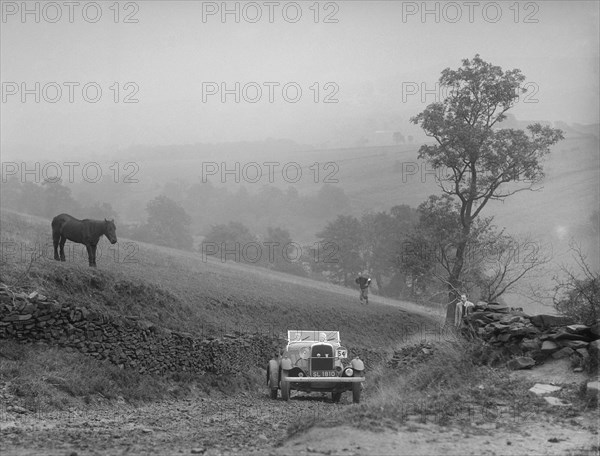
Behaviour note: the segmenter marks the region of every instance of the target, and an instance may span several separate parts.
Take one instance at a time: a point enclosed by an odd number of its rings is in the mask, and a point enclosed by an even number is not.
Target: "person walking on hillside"
[[[356,278],[355,283],[359,285],[360,290],[360,294],[359,299],[362,304],[364,298],[365,304],[368,304],[368,288],[371,282],[371,278],[369,278],[367,273],[360,272],[358,277]]]

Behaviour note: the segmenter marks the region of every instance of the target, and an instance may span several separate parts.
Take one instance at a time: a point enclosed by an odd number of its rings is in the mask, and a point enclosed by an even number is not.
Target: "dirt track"
[[[47,414],[3,412],[0,418],[0,455],[92,455],[96,454],[127,455],[203,454],[207,455],[246,454],[286,455],[290,454],[369,455],[504,454],[597,454],[588,450],[595,445],[598,450],[597,417],[589,415],[561,421],[549,415],[536,416],[518,423],[498,420],[481,422],[468,427],[441,426],[434,422],[413,417],[394,430],[370,426],[370,430],[359,430],[347,427],[318,427],[287,439],[289,426],[299,418],[306,422],[314,420],[327,422],[332,415],[341,414],[350,406],[350,396],[346,394],[337,405],[318,395],[307,397],[297,396],[288,403],[268,399],[266,395],[243,394],[235,398],[201,398],[151,404],[138,408],[125,405],[94,407],[89,410]]]

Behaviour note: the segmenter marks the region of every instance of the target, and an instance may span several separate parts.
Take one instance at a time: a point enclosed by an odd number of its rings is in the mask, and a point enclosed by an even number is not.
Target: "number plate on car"
[[[334,377],[336,376],[336,372],[332,370],[331,371],[327,370],[325,371],[313,371],[312,374],[315,377]]]

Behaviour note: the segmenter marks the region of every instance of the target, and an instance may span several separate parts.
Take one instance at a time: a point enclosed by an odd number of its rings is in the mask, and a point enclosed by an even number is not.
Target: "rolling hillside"
[[[83,246],[68,242],[66,246],[67,262],[54,262],[52,255],[49,220],[2,211],[1,226],[2,253],[0,281],[10,284],[18,283],[58,300],[72,300],[87,307],[141,317],[156,324],[198,335],[215,335],[236,332],[269,332],[284,333],[288,328],[338,329],[348,344],[366,347],[387,347],[420,331],[436,331],[439,313],[410,303],[374,297],[368,307],[361,306],[356,291],[332,285],[233,263],[210,259],[204,262],[199,254],[180,251],[122,239],[113,247],[104,238],[98,246],[98,269],[88,268]],[[39,253],[30,261],[32,251]]]
[[[525,191],[517,193],[503,201],[491,201],[484,211],[483,216],[494,216],[494,223],[513,235],[529,239],[520,247],[519,256],[526,259],[534,251],[550,256],[551,260],[543,271],[526,283],[520,292],[503,296],[509,305],[522,307],[531,312],[554,313],[549,297],[553,286],[552,276],[560,273],[561,265],[574,265],[568,242],[573,239],[582,244],[592,266],[600,267],[598,238],[590,234],[591,216],[598,207],[600,199],[600,163],[598,135],[593,133],[594,126],[570,126],[559,124],[565,130],[565,140],[556,145],[544,161],[545,179],[537,191]],[[293,151],[278,155],[272,151],[247,153],[242,149],[225,155],[195,155],[189,150],[179,157],[174,148],[167,165],[165,159],[144,160],[145,182],[154,182],[155,190],[134,195],[141,200],[156,196],[168,182],[175,176],[182,181],[199,182],[203,161],[207,160],[233,167],[236,162],[241,166],[245,163],[273,161],[282,164],[293,161],[303,166],[303,178],[292,185],[276,173],[273,184],[284,190],[292,186],[302,195],[314,194],[322,187],[325,174],[321,173],[318,183],[314,181],[315,173],[310,167],[315,163],[322,164],[332,161],[338,166],[333,177],[339,182],[330,184],[343,190],[350,200],[350,212],[357,217],[368,211],[383,211],[401,203],[416,207],[430,195],[440,193],[435,174],[418,158],[418,144],[405,144],[394,146],[362,147],[342,149]],[[300,212],[292,221],[266,208],[259,215],[272,226],[281,226],[289,230],[294,240],[301,243],[313,243],[316,239],[316,234],[329,220],[305,219]],[[224,184],[217,174],[206,179],[213,185],[236,193],[242,186],[250,192],[256,192],[269,182],[265,178],[255,184],[241,180],[238,184],[230,175]],[[529,288],[542,287],[547,296],[542,300],[530,298]],[[511,119],[507,127],[525,128],[528,122]],[[241,218],[242,223],[251,223]]]
[[[119,187],[123,198],[110,201],[125,220],[134,202],[138,207],[161,193],[169,183],[202,183],[202,164],[208,162],[216,164],[220,167],[214,175],[205,175],[205,181],[216,187],[235,192],[243,187],[250,193],[258,192],[266,185],[273,185],[285,190],[292,186],[302,195],[316,194],[325,182],[335,180],[330,185],[342,189],[349,198],[351,214],[359,216],[366,211],[388,211],[393,205],[406,204],[416,207],[431,194],[440,192],[435,175],[417,156],[420,143],[397,145],[318,150],[309,148],[300,151],[282,147],[282,151],[270,150],[260,151],[249,146],[248,150],[241,144],[222,153],[209,147],[175,146],[163,147],[158,150],[139,148],[123,151],[119,161],[134,160],[139,166],[139,183],[131,187]],[[486,216],[495,215],[497,225],[504,226],[513,234],[527,233],[543,240],[559,241],[576,232],[598,206],[600,191],[600,162],[598,133],[591,133],[597,126],[580,126],[576,129],[560,123],[565,132],[565,139],[556,145],[544,162],[546,177],[540,191],[519,193],[501,202],[491,202],[485,212]],[[287,221],[265,209],[273,224],[289,229],[295,241],[308,243],[315,240],[315,233],[322,229],[328,220],[306,223],[301,220]],[[262,176],[256,183],[240,175],[237,183],[233,174],[221,176],[221,166],[234,170],[236,162],[240,168],[249,163],[256,163],[262,166]],[[296,183],[282,176],[283,165],[294,162],[302,167],[302,175]],[[506,127],[524,128],[529,122],[512,119]],[[265,162],[278,163],[270,182]],[[335,168],[324,169],[324,164],[334,162]],[[319,164],[319,175],[315,174],[314,164]]]

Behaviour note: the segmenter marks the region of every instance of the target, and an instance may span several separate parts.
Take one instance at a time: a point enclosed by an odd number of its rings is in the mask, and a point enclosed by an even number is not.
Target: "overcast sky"
[[[234,14],[221,17],[221,2],[196,2],[150,1],[121,3],[116,23],[114,2],[99,2],[100,10],[83,1],[74,7],[71,23],[68,4],[27,2],[31,10],[39,9],[39,24],[35,12],[22,17],[22,2],[3,2],[1,28],[2,146],[8,150],[17,144],[53,150],[64,145],[112,144],[123,148],[133,144],[171,144],[288,138],[307,144],[335,143],[343,135],[351,135],[355,126],[368,123],[374,129],[390,128],[408,132],[408,119],[434,100],[433,92],[422,99],[420,89],[433,89],[441,71],[447,67],[458,68],[462,59],[476,55],[505,69],[520,68],[529,81],[530,95],[512,110],[519,119],[595,123],[599,122],[599,25],[598,2],[427,2],[430,13],[422,17],[421,2],[298,2],[299,8],[289,2],[274,2],[272,9],[263,2],[226,2],[229,9],[239,8],[239,23]],[[220,92],[211,96],[207,89],[220,91],[222,82],[235,91],[235,82],[240,82],[239,104],[231,92],[222,103]],[[32,92],[22,99],[23,82]],[[272,82],[274,102],[269,103],[269,86]],[[73,90],[73,102],[69,103],[69,82]],[[88,100],[83,98],[82,88],[86,83]],[[338,103],[323,103],[326,96]],[[127,16],[138,23],[124,23]]]

